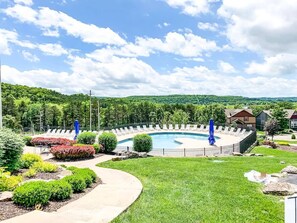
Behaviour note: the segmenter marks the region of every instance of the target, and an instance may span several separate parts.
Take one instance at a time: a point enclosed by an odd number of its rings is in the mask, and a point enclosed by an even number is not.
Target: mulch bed
[[[277,149],[288,151],[295,152],[297,152],[297,147],[295,146],[279,146]]]
[[[4,220],[30,212],[36,209],[34,208],[26,208],[16,205],[11,201],[7,201],[9,202],[0,202],[0,221]],[[98,182],[94,183],[91,187],[86,189],[83,193],[78,193],[72,194],[71,198],[67,200],[63,201],[56,202],[50,201],[48,205],[44,206],[42,210],[46,212],[52,212],[56,211],[63,206],[78,199],[82,197],[91,191],[97,186],[102,183],[99,179]]]
[[[60,179],[58,176],[63,170],[62,168],[59,168],[57,172],[51,173],[44,173],[38,172],[35,176],[30,178],[26,177],[22,178],[25,180],[23,181],[34,179],[48,180],[55,179],[53,180]],[[27,169],[21,169],[16,173],[14,174],[16,175],[21,174],[29,170]]]

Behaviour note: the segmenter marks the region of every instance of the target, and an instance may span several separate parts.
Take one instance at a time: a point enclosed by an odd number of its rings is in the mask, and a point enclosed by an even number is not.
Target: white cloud
[[[161,24],[156,25],[160,28],[161,30],[162,28],[170,26],[170,23],[165,22]]]
[[[269,0],[260,0],[262,1],[255,0],[243,1],[223,0],[223,3],[221,7],[218,11],[219,15],[223,16],[228,21],[227,36],[234,45],[239,47],[243,47],[253,51],[259,52],[272,55],[276,53],[295,53],[297,49],[297,16],[296,18],[297,10],[297,2],[290,0],[274,1],[273,3]]]
[[[174,32],[171,32],[166,35],[164,40],[159,39],[155,38],[146,38],[140,37],[136,38],[136,45],[140,46],[146,49],[150,52],[158,51],[180,55],[186,57],[195,57],[200,56],[203,52],[214,51],[219,50],[215,42],[216,41],[211,41],[203,38],[199,36],[189,33],[182,34]]]
[[[95,44],[107,44],[122,45],[127,42],[123,39],[116,33],[109,28],[102,28],[98,27],[93,24],[87,24],[79,21],[62,12],[57,11],[44,7],[39,8],[39,10],[35,10],[29,7],[16,4],[18,5],[14,6],[3,10],[6,15],[10,16],[19,20],[25,23],[31,23],[41,28],[46,36],[59,36],[58,30],[60,29],[65,30],[67,34],[81,39],[83,42]]]
[[[218,25],[217,23],[207,23],[199,22],[197,26],[198,26],[199,29],[204,30],[208,30],[213,32],[218,31],[219,26]]]
[[[39,43],[38,48],[47,55],[54,56],[61,56],[61,55],[69,53],[59,44],[40,44]]]
[[[13,1],[17,4],[21,4],[28,5],[28,6],[33,5],[33,1],[31,0],[15,0]]]
[[[182,10],[182,13],[192,16],[196,16],[202,13],[206,13],[209,12],[209,2],[211,2],[212,1],[204,0],[164,0],[168,5],[174,8],[178,8]]]
[[[23,57],[27,60],[31,62],[37,62],[41,60],[35,55],[34,55],[27,51],[23,50],[22,53]]]
[[[264,63],[253,62],[249,64],[248,68],[246,69],[246,73],[251,74],[274,76],[296,74],[297,72],[297,55],[295,54],[277,54],[277,55],[269,57],[265,57],[264,59]]]
[[[11,54],[11,50],[9,46],[9,43],[14,42],[17,40],[18,34],[14,31],[10,31],[5,29],[1,29],[0,27],[0,54],[4,54],[9,55]]]
[[[236,71],[236,69],[229,63],[222,61],[218,61],[218,68],[221,72],[226,73],[230,73],[228,74],[232,73],[235,73]]]
[[[228,24],[226,34],[233,46],[253,51],[264,56],[264,63],[255,62],[251,62],[246,70],[246,73],[271,76],[282,75],[289,75],[293,73],[297,74],[297,70],[296,66],[297,60],[295,55],[297,50],[297,2],[290,0],[277,1],[263,0],[259,1],[257,0],[241,1],[223,0],[222,7],[218,10],[218,14],[225,18]]]

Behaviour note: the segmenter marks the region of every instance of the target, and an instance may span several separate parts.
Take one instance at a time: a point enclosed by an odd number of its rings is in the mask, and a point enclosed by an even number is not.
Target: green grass
[[[264,195],[261,191],[262,185],[256,183],[250,182],[243,176],[245,172],[252,170],[269,173],[278,172],[288,164],[297,165],[297,153],[289,152],[258,147],[253,150],[253,152],[266,154],[264,157],[238,157],[216,158],[156,158],[134,159],[116,162],[110,161],[99,165],[102,167],[112,168],[122,170],[132,174],[142,181],[143,187],[143,192],[138,200],[125,212],[113,221],[117,223],[160,222],[164,223],[181,222],[189,223],[194,222],[284,222],[284,205],[282,201],[282,197]],[[213,162],[213,160],[222,160],[225,162],[219,163]],[[286,165],[280,164],[280,161],[285,161]]]

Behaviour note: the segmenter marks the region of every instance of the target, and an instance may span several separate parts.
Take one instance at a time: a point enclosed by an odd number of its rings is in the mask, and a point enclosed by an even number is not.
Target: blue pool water
[[[148,134],[152,137],[153,143],[153,148],[157,149],[162,148],[173,149],[179,147],[181,144],[175,141],[176,138],[187,138],[201,140],[208,140],[208,135],[206,134],[185,133],[183,133],[185,132],[169,132],[165,133],[156,133]],[[132,147],[133,143],[133,139],[130,139],[132,138],[121,141],[119,141],[118,146],[127,146]],[[216,137],[214,138],[218,139],[220,138]]]

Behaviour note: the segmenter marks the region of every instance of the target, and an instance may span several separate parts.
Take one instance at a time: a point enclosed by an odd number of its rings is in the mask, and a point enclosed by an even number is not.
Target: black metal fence
[[[156,156],[179,157],[196,157],[215,156],[220,156],[229,155],[233,153],[231,152],[239,152],[240,150],[239,143],[229,145],[216,147],[193,148],[154,148],[149,154],[149,155]],[[128,146],[118,146],[115,152],[126,151],[132,151],[134,147]]]
[[[240,153],[243,153],[249,149],[257,140],[257,135],[256,131],[252,131],[247,137],[243,138],[240,142]]]

